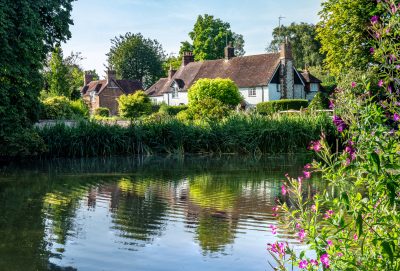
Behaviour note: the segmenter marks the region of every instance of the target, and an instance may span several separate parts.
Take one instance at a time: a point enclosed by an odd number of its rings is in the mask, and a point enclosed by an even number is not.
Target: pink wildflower
[[[310,262],[310,264],[314,266],[318,266],[319,264],[317,260],[311,259]]]
[[[314,150],[316,152],[320,152],[321,150],[321,146],[322,148],[320,141],[311,141],[309,148],[310,150]]]
[[[277,233],[277,227],[274,225],[270,225],[271,230],[273,235],[276,235]]]
[[[377,15],[371,17],[371,22],[372,24],[376,24],[378,22],[379,18],[379,16],[375,16]]]
[[[351,85],[352,88],[354,88],[358,85],[357,84],[356,82],[352,82]]]
[[[381,87],[382,87],[384,83],[383,80],[381,80],[378,82],[378,86]]]
[[[302,269],[306,269],[308,265],[309,264],[307,260],[301,260],[299,263],[299,268]]]
[[[331,210],[330,210],[326,211],[326,213],[324,215],[324,219],[328,219],[331,218],[334,212]]]
[[[338,257],[342,257],[343,255],[343,253],[339,252],[337,254]]]
[[[309,179],[311,176],[311,172],[305,171],[303,171],[304,178]]]
[[[304,178],[300,176],[299,175],[298,180],[299,184],[301,185],[303,181]]]
[[[329,268],[330,264],[329,257],[329,255],[325,253],[326,254],[321,255],[320,260],[323,265],[327,268]]]
[[[394,113],[393,118],[393,119],[395,122],[399,122],[400,120],[400,115],[396,113]]]
[[[285,185],[283,184],[281,187],[281,191],[282,195],[286,195],[287,193],[287,189]]]
[[[296,223],[296,226],[295,224],[296,229],[300,229],[301,227],[302,226],[298,223]]]
[[[316,205],[313,204],[311,207],[311,210],[314,212],[316,212]]]
[[[372,46],[369,51],[370,51],[371,54],[374,54],[375,50]]]
[[[334,243],[330,240],[327,240],[328,247],[332,246],[333,244]]]
[[[305,229],[301,229],[298,234],[300,240],[302,243],[304,239],[306,235],[306,234],[304,230]]]
[[[353,236],[354,241],[357,241],[358,240],[358,236],[359,235],[355,234]]]
[[[304,169],[311,169],[312,168],[311,164],[306,164],[304,167]]]

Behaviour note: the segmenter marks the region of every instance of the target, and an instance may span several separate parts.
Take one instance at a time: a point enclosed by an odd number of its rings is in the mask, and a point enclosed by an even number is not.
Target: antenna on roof
[[[278,32],[280,38],[281,36],[281,21],[286,17],[284,17],[280,15],[278,18],[279,20],[279,25],[278,29],[279,33]]]

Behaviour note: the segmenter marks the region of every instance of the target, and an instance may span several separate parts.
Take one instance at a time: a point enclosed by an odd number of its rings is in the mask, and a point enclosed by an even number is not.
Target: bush
[[[165,104],[162,104],[158,112],[163,114],[167,114],[171,116],[175,116],[180,112],[188,109],[188,106],[186,105],[173,106],[169,106]]]
[[[110,110],[108,108],[102,107],[98,107],[100,108],[96,108],[94,114],[96,116],[105,117],[109,117],[110,115]]]
[[[281,111],[288,110],[300,110],[301,108],[305,108],[309,105],[307,100],[299,99],[283,99],[281,100],[280,100],[265,102],[257,104],[256,108],[258,113],[264,115],[266,115]]]
[[[211,98],[219,100],[223,104],[228,106],[233,107],[237,106],[243,99],[236,84],[232,80],[226,79],[217,78],[215,79],[201,79],[196,82],[188,91],[189,105],[190,106],[206,98]]]
[[[53,96],[55,97],[50,97],[46,99],[42,102],[42,113],[41,118],[44,119],[56,120],[59,119],[68,119],[85,118],[89,116],[89,111],[85,103],[81,100],[71,101],[67,98],[63,96]]]
[[[205,98],[192,105],[186,110],[179,113],[177,117],[182,120],[209,120],[213,121],[223,119],[221,118],[227,117],[232,110],[229,106],[225,105],[220,101],[216,99],[210,98]]]
[[[118,99],[119,108],[119,112],[120,116],[125,118],[132,119],[140,117],[146,115],[150,115],[152,111],[152,103],[150,99],[144,91],[138,91],[133,94],[125,95],[121,95]]]
[[[325,96],[327,95],[321,92],[318,92],[310,103],[308,107],[310,109],[315,110],[319,110],[328,109],[329,107],[329,101],[328,97]]]

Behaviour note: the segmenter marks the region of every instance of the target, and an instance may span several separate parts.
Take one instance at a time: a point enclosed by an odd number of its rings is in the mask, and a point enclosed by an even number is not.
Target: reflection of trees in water
[[[118,229],[121,233],[121,237],[147,242],[151,241],[154,236],[161,235],[165,222],[164,216],[165,217],[167,209],[167,204],[161,199],[157,195],[152,189],[155,187],[151,181],[134,181],[124,178],[119,181],[118,186],[114,187],[121,191],[118,193],[114,193],[114,195],[118,195],[117,198],[113,197],[113,200],[118,207],[113,210],[112,221],[115,224],[114,229]]]

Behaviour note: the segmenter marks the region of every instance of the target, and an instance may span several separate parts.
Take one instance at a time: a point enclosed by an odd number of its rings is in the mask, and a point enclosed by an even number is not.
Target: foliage
[[[72,128],[62,124],[37,130],[48,147],[47,157],[79,157],[100,156],[167,153],[242,153],[252,154],[263,153],[295,153],[302,150],[302,146],[311,140],[317,140],[322,130],[328,135],[334,134],[334,128],[328,117],[324,114],[309,116],[280,116],[270,117],[238,115],[233,115],[220,121],[203,124],[186,123],[173,118],[161,118],[156,120],[139,122],[132,126],[124,127],[117,125],[110,125],[93,122],[82,122]]]
[[[144,91],[136,91],[134,94],[122,95],[117,99],[119,107],[119,112],[120,116],[125,118],[132,119],[137,118],[144,115],[149,115],[152,111],[152,104],[150,98],[146,95]]]
[[[104,117],[109,117],[110,115],[110,110],[107,108],[103,107],[99,107],[95,109],[94,115]]]
[[[199,79],[188,91],[189,107],[198,103],[202,100],[206,98],[211,98],[216,99],[222,102],[222,104],[232,107],[236,106],[241,102],[243,98],[242,98],[238,88],[234,82],[230,79],[223,79],[219,78],[213,79],[208,79]]]
[[[222,103],[221,101],[214,98],[210,98],[206,97],[206,98],[200,100],[194,104],[193,104],[186,110],[181,112],[177,115],[178,119],[185,121],[186,120],[212,121],[222,120],[225,116],[226,118],[232,110],[230,107]]]
[[[61,119],[68,119],[85,118],[89,116],[89,111],[87,105],[81,100],[72,101],[64,96],[54,96],[46,99],[42,102],[43,106],[42,107],[42,119],[48,119],[52,120]]]
[[[211,15],[205,14],[205,16],[199,15],[193,29],[189,34],[192,41],[192,45],[188,41],[182,42],[182,46],[180,50],[181,55],[185,51],[192,49],[196,61],[219,59],[224,58],[224,49],[227,45],[228,42],[233,42],[235,49],[235,53],[237,56],[241,56],[245,54],[244,47],[244,40],[242,35],[232,32],[230,28],[230,24],[219,19],[215,18]]]
[[[310,103],[308,107],[310,109],[315,110],[319,110],[328,109],[329,107],[329,99],[326,95],[325,93],[319,92],[318,92]]]
[[[162,104],[160,107],[159,112],[162,113],[169,114],[167,115],[173,116],[177,115],[180,112],[188,109],[188,106],[184,105],[174,106],[169,106],[165,104]]]
[[[355,69],[366,70],[372,59],[370,51],[370,37],[368,27],[371,16],[377,13],[376,1],[364,0],[355,0],[351,1],[345,0],[327,0],[322,3],[322,10],[320,13],[321,20],[317,26],[317,37],[321,44],[321,51],[326,54],[325,65],[332,75],[337,76],[344,74],[350,69]]]
[[[163,62],[163,66],[164,76],[167,77],[168,75],[169,70],[172,68],[172,70],[177,70],[181,67],[182,63],[182,57],[175,57],[171,55],[166,58],[167,59]]]
[[[304,176],[308,179],[313,172],[320,173],[322,179],[329,182],[329,187],[314,194],[303,190],[305,180],[300,177],[296,179],[290,178],[282,185],[282,208],[287,215],[284,220],[290,231],[296,232],[301,240],[306,242],[316,252],[318,263],[313,265],[303,252],[298,255],[288,248],[281,254],[290,253],[289,257],[278,256],[271,244],[270,250],[278,261],[279,270],[286,270],[283,265],[288,260],[309,270],[315,270],[319,268],[335,270],[400,270],[400,248],[399,244],[400,226],[399,204],[400,200],[400,110],[399,106],[400,94],[400,86],[395,80],[400,74],[398,67],[398,53],[400,21],[398,1],[387,0],[374,3],[381,14],[372,16],[365,14],[370,23],[365,26],[372,33],[367,42],[372,45],[375,65],[371,66],[371,72],[355,72],[348,77],[355,79],[361,74],[356,81],[339,83],[343,88],[334,93],[333,101],[335,113],[333,120],[343,143],[341,150],[333,151],[323,135],[319,141],[312,142],[311,148],[317,153],[320,159],[305,167]]]
[[[306,66],[314,66],[321,65],[324,58],[324,55],[320,53],[321,44],[316,38],[316,26],[312,24],[302,23],[299,24],[293,23],[291,25],[287,26],[276,27],[273,31],[273,39],[267,49],[267,51],[272,52],[278,52],[280,46],[285,40],[286,37],[292,45],[292,52],[295,64],[296,67],[300,69]]]
[[[144,38],[141,33],[133,34],[129,32],[123,36],[121,35],[111,40],[112,45],[108,54],[107,54],[109,66],[117,71],[117,74],[120,78],[133,80],[137,80],[143,83],[144,89],[155,83],[163,74],[163,63],[165,56],[161,44],[156,40],[152,40],[148,38]]]
[[[61,47],[57,46],[52,53],[51,59],[49,65],[50,69],[50,73],[48,77],[49,91],[52,96],[64,96],[70,98],[71,94],[69,91],[69,83],[67,79],[68,69],[63,62],[63,56]]]
[[[70,36],[69,26],[72,22],[70,18],[70,14],[72,7],[72,0],[59,1],[55,0],[45,1],[41,0],[37,1],[19,0],[13,1],[0,0],[0,45],[1,49],[0,62],[0,117],[1,121],[0,130],[0,156],[12,156],[20,154],[26,154],[36,144],[29,144],[34,137],[34,132],[27,130],[38,119],[40,104],[38,98],[42,83],[42,78],[40,72],[45,55],[56,44],[67,40]],[[21,136],[28,136],[25,140]]]
[[[322,81],[321,85],[324,91],[329,94],[333,92],[336,88],[338,83],[336,77],[333,76],[321,66],[312,66],[307,68],[310,73],[314,76]]]
[[[260,114],[265,115],[271,114],[276,112],[288,110],[300,110],[301,108],[305,108],[309,105],[307,100],[299,99],[283,99],[279,100],[266,102],[263,102],[256,105],[257,112]]]

